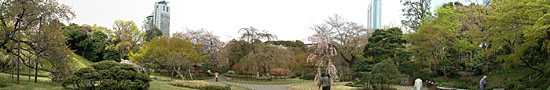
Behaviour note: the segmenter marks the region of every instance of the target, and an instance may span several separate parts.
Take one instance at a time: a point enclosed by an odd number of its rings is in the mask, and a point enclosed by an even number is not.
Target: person
[[[330,82],[329,78],[330,80],[329,76],[324,73],[322,73],[321,76],[321,78],[318,83],[319,88],[321,88],[323,90],[330,90]]]
[[[484,76],[480,81],[480,90],[486,90],[484,88],[486,87],[487,83],[486,79],[487,77],[488,76]]]
[[[219,76],[218,70],[217,72],[216,70],[215,75],[216,82],[218,82]]]
[[[421,90],[422,86],[422,80],[421,79],[417,77],[416,81],[415,79],[414,90]]]

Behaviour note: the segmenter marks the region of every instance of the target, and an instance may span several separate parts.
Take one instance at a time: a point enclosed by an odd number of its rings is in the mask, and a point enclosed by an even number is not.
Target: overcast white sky
[[[332,15],[337,14],[350,21],[365,25],[367,21],[367,7],[371,0],[167,0],[171,9],[171,18],[170,33],[181,32],[186,28],[195,29],[203,28],[219,36],[224,42],[238,37],[238,29],[252,26],[262,30],[266,30],[278,36],[278,40],[298,40],[307,41],[307,37],[314,33],[308,28],[315,24],[319,24]],[[140,28],[145,17],[151,14],[155,2],[161,0],[60,0],[61,3],[71,6],[77,16],[70,22],[80,24],[95,24],[111,28],[115,20],[130,20],[135,22]],[[399,0],[382,0],[382,26],[391,25],[400,25],[402,5]],[[458,0],[432,0],[432,7],[443,3]]]

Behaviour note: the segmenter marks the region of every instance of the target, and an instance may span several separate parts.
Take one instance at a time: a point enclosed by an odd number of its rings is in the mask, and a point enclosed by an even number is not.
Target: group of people
[[[479,86],[480,90],[485,90],[485,86],[486,87],[488,83],[486,79],[488,77],[486,76],[482,76],[484,77],[480,80],[480,84]],[[414,86],[414,90],[421,90],[422,88],[422,80],[419,78],[418,77],[415,81]],[[436,82],[432,81],[426,80],[427,83],[431,85],[437,84]]]

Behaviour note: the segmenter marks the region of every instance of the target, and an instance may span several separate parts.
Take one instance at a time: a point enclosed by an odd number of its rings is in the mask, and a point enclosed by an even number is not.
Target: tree
[[[500,60],[504,61],[504,66],[509,67],[525,67],[538,73],[528,75],[522,78],[523,83],[536,83],[527,85],[525,87],[532,87],[541,89],[546,87],[549,83],[541,83],[548,79],[548,74],[550,67],[548,67],[549,56],[550,36],[549,23],[548,23],[550,15],[548,12],[550,9],[548,6],[549,1],[539,0],[513,0],[511,1],[501,1],[495,2],[491,5],[494,9],[489,10],[489,23],[495,26],[489,29],[490,34],[489,39],[494,42],[488,50],[495,52],[500,52],[496,60]]]
[[[88,44],[88,43],[84,41],[87,40],[89,38],[85,29],[80,26],[76,24],[71,24],[68,26],[63,27],[63,32],[65,36],[67,39],[67,45],[68,45],[70,49],[75,50],[80,50],[76,52],[82,52],[87,51],[83,49],[86,47],[84,46]]]
[[[243,40],[239,40],[239,41],[232,39],[234,40],[229,41],[222,50],[223,53],[226,58],[219,58],[219,60],[224,61],[224,59],[226,59],[228,63],[229,68],[234,68],[235,65],[240,62],[241,59],[250,53],[251,49],[251,48],[244,47],[242,46],[247,46],[248,44],[247,42]]]
[[[205,61],[206,55],[200,55],[199,53],[200,47],[187,39],[183,39],[174,37],[170,38],[166,37],[161,37],[159,38],[154,38],[149,42],[145,42],[136,53],[130,53],[129,56],[131,61],[147,68],[160,68],[169,70],[173,72],[177,73],[180,78],[185,80],[184,74],[181,72],[187,68],[191,68],[191,65],[201,63]]]
[[[241,37],[238,37],[242,40],[245,40],[250,43],[253,43],[257,41],[255,40],[266,39],[268,41],[269,41],[273,40],[277,38],[275,35],[271,34],[264,30],[263,31],[259,31],[259,30],[253,27],[248,27],[250,28],[243,28],[239,29],[239,33],[242,32]]]
[[[35,62],[33,66],[29,63],[22,63],[23,65],[36,71],[40,70],[54,73],[55,74],[66,72],[58,69],[62,66],[66,66],[67,62],[57,62],[67,60],[63,57],[60,57],[54,60],[39,61],[40,58],[51,57],[46,55],[59,55],[50,53],[50,51],[59,51],[57,53],[64,53],[64,39],[58,36],[64,36],[60,33],[61,27],[61,21],[70,20],[74,15],[67,6],[60,4],[56,1],[51,0],[33,1],[5,0],[2,0],[0,6],[0,27],[3,28],[1,33],[2,35],[0,43],[0,49],[5,50],[9,54],[13,55],[12,60],[13,63],[28,62]],[[51,64],[53,67],[39,67],[39,64]],[[31,56],[36,56],[35,60],[23,58]],[[17,49],[13,44],[17,42]],[[59,35],[57,36],[46,36],[48,35]],[[15,56],[20,59],[15,60]],[[17,53],[17,51],[22,52],[24,53]],[[44,53],[45,55],[39,55]],[[18,63],[17,67],[19,67]]]
[[[315,76],[315,81],[319,82],[322,73],[327,73],[331,76],[330,81],[331,79],[331,83],[337,79],[338,79],[338,72],[334,63],[332,60],[332,58],[337,55],[336,54],[337,52],[335,48],[329,46],[332,39],[330,38],[331,33],[326,25],[317,25],[313,28],[312,28],[315,32],[315,34],[314,34],[307,39],[312,42],[313,45],[315,45],[313,48],[313,53],[308,56],[307,61],[310,63],[314,63],[314,64],[317,69],[317,73]]]
[[[238,70],[240,70],[246,73],[255,74],[253,73],[258,73],[263,76],[270,72],[271,69],[280,69],[278,68],[286,69],[290,68],[289,66],[295,62],[293,62],[294,58],[291,56],[295,54],[284,47],[279,47],[262,44],[254,44],[255,49],[256,53],[250,53],[241,59],[239,63],[234,68]]]
[[[200,45],[201,51],[200,49],[200,54],[203,55],[208,55],[208,56],[207,60],[208,64],[215,66],[219,64],[221,62],[218,62],[215,56],[216,56],[217,52],[220,52],[221,48],[223,47],[224,43],[219,40],[219,36],[215,35],[210,31],[208,31],[204,29],[192,30],[193,29],[188,29],[184,32],[179,32],[174,34],[173,36],[176,37],[184,39],[186,38],[190,40],[192,42],[196,44]]]
[[[384,59],[386,60],[382,60],[381,62],[374,65],[372,72],[368,73],[366,73],[362,79],[360,81],[367,84],[370,84],[370,87],[371,85],[373,89],[378,89],[383,90],[390,89],[389,84],[399,84],[400,81],[402,81],[401,75],[399,71],[397,66],[395,65],[391,59]]]
[[[150,30],[146,30],[145,39],[145,41],[149,41],[154,38],[162,36],[162,32],[156,27],[154,27]]]
[[[366,29],[361,25],[354,22],[344,20],[341,16],[337,15],[332,16],[328,18],[323,24],[315,25],[312,28],[313,30],[321,35],[331,37],[326,41],[322,41],[327,43],[328,46],[336,50],[337,53],[334,53],[338,56],[337,62],[343,62],[342,65],[338,64],[336,65],[343,66],[347,66],[347,68],[342,68],[343,75],[347,75],[349,78],[354,72],[350,69],[357,65],[358,61],[364,58],[362,54],[363,45],[366,44],[370,33],[372,33],[371,29]]]
[[[128,54],[130,50],[134,49],[134,47],[136,47],[139,41],[142,41],[144,33],[138,30],[138,29],[134,22],[132,21],[115,20],[114,27],[113,26],[114,33],[111,34],[111,42],[114,44],[107,47],[110,49],[118,52],[121,59],[125,59],[126,58],[126,54]]]
[[[95,62],[101,61],[106,59],[104,53],[105,55],[106,50],[105,50],[107,43],[108,36],[106,34],[99,30],[91,30],[92,27],[83,27],[86,25],[80,26],[79,26],[75,24],[70,24],[70,26],[63,27],[63,31],[67,40],[67,44],[71,49],[75,51],[76,54],[80,55],[89,60]],[[119,60],[117,59],[112,59],[108,57],[106,57],[110,60]],[[92,34],[88,35],[88,31],[92,32]]]
[[[369,43],[365,45],[365,48],[363,52],[363,56],[366,57],[373,57],[374,61],[370,64],[381,62],[380,61],[388,59],[393,61],[395,64],[399,65],[399,63],[408,60],[409,56],[409,51],[408,53],[405,49],[405,44],[407,43],[403,36],[402,32],[400,28],[395,27],[385,30],[381,29],[377,29],[369,39]]]
[[[401,20],[402,24],[403,25],[408,28],[406,30],[418,31],[417,30],[417,28],[421,26],[422,26],[423,21],[429,16],[431,16],[430,7],[431,7],[430,4],[431,0],[421,0],[417,1],[405,0],[406,1],[401,0],[401,1],[405,7],[401,10],[405,13],[402,14],[407,18],[405,20]]]
[[[148,75],[141,73],[137,72],[137,71],[132,65],[128,64],[119,63],[112,61],[103,61],[92,65],[93,66],[80,69],[67,79],[63,81],[62,86],[66,89],[68,85],[72,85],[76,89],[103,90],[117,90],[126,89],[145,90],[149,88],[149,83],[151,80]]]

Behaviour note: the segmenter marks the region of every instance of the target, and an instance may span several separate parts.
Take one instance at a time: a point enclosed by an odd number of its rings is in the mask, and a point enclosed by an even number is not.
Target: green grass
[[[241,83],[254,84],[290,84],[299,83],[314,82],[311,80],[305,80],[297,78],[291,78],[289,79],[278,79],[269,81],[253,80],[236,79],[233,79],[229,80],[228,78],[228,81]]]
[[[15,84],[15,79],[13,82],[10,78],[10,75],[5,73],[0,73],[0,83],[6,84],[8,86],[4,87],[0,87],[0,90],[64,90],[60,83],[55,82],[51,82],[51,81],[49,78],[45,77],[38,77],[38,83],[33,83],[34,77],[29,81],[28,78],[28,76],[22,75],[20,75],[20,82],[19,84]]]
[[[316,83],[314,82],[309,82],[311,83],[306,83],[293,86],[290,87],[289,90],[318,90],[318,87]],[[348,82],[337,82],[335,83],[331,86],[331,90],[359,90],[362,88],[357,87],[353,87],[345,86],[346,83],[350,83]]]
[[[73,52],[71,53],[73,57],[71,59],[76,61],[76,68],[83,68],[89,66],[95,62],[92,62],[81,56]]]

